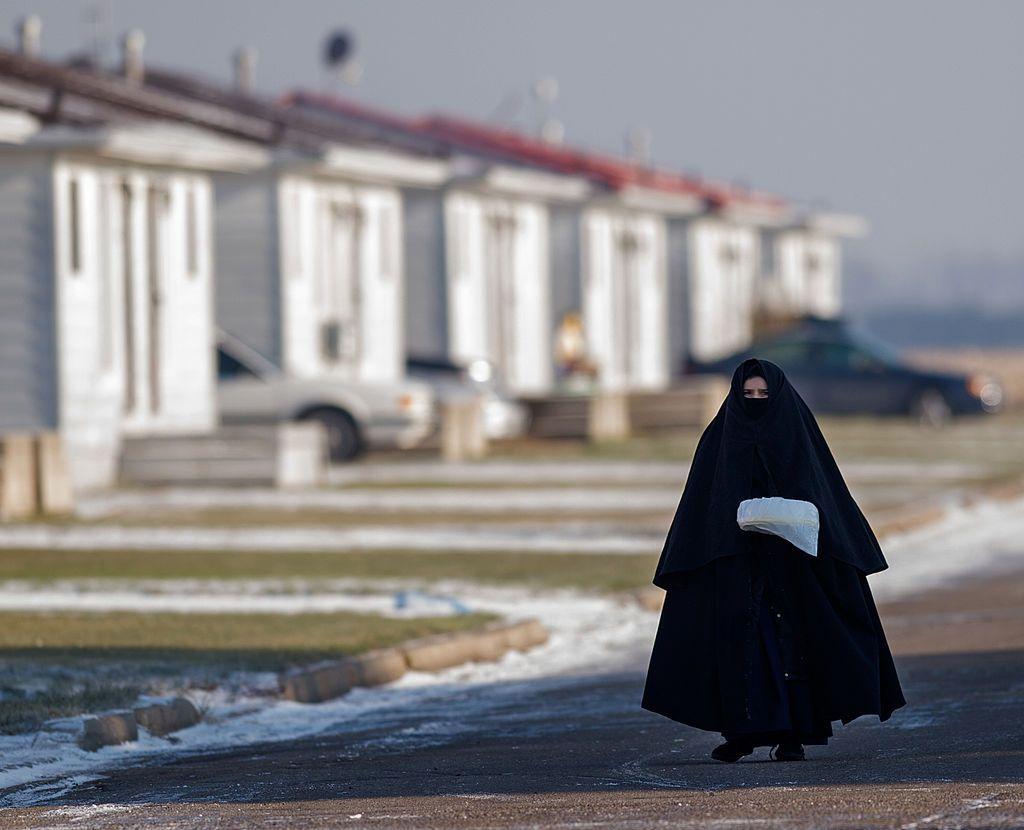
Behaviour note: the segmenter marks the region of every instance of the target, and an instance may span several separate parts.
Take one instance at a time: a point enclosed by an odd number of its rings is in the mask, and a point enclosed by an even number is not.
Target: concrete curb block
[[[377,686],[399,679],[407,670],[406,659],[399,648],[381,648],[356,656],[335,661],[326,661],[279,675],[279,683],[283,697],[297,702],[308,703],[322,702],[341,696],[357,686]]]
[[[665,596],[665,590],[652,585],[629,592],[626,597],[637,604],[644,609],[653,612],[660,612],[662,608]]]
[[[505,641],[507,649],[521,651],[525,651],[548,642],[549,633],[546,627],[537,619],[529,619],[513,623],[496,622],[491,624],[492,630],[500,631]]]
[[[357,686],[374,686],[386,684],[402,677],[407,669],[406,659],[399,648],[381,648],[366,653],[353,658],[357,672]]]
[[[118,711],[95,716],[86,719],[83,725],[83,731],[78,741],[79,745],[87,751],[95,751],[105,746],[115,745],[138,739],[138,728],[134,713],[130,711]]]
[[[478,650],[472,636],[460,633],[432,635],[408,641],[399,646],[410,669],[431,672],[438,671],[474,660]]]
[[[326,661],[301,669],[292,670],[279,676],[279,682],[283,696],[288,699],[304,703],[320,702],[341,696],[357,685],[358,672],[353,660],[348,659],[339,661]]]
[[[184,697],[178,697],[166,703],[154,704],[133,709],[136,723],[144,728],[153,735],[162,736],[196,724],[201,720],[201,715],[193,703]]]
[[[548,641],[549,633],[539,620],[531,619],[513,623],[495,622],[475,631],[456,632],[413,639],[394,647],[377,649],[358,656],[320,663],[282,673],[279,678],[282,697],[301,703],[316,703],[339,697],[358,686],[375,686],[398,680],[408,669],[433,672],[474,661],[491,662],[498,660],[510,650],[524,651]]]

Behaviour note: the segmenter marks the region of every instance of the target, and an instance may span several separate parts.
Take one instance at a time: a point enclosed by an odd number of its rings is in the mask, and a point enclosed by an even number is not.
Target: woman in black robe
[[[716,760],[731,762],[767,745],[774,760],[804,760],[803,744],[827,744],[835,719],[847,723],[860,715],[875,714],[883,721],[906,702],[865,576],[887,568],[877,540],[847,487],[811,412],[776,364],[751,357],[735,369],[727,398],[701,437],[653,579],[666,594],[640,706],[684,724],[721,733],[726,740],[711,753]],[[736,522],[739,502],[765,495],[813,502],[819,513],[818,555],[810,556],[778,536],[741,530]]]

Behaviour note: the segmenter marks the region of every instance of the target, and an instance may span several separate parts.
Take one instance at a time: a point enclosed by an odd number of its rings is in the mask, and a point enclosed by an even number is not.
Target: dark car
[[[687,362],[683,373],[716,373],[730,375],[738,363],[749,357],[765,358],[779,365],[811,409],[817,413],[834,414],[906,415],[928,423],[942,423],[953,415],[995,412],[1002,406],[1003,392],[998,381],[989,376],[928,371],[908,364],[894,351],[866,332],[845,321],[808,317],[783,332],[753,344],[742,352],[708,363]]]

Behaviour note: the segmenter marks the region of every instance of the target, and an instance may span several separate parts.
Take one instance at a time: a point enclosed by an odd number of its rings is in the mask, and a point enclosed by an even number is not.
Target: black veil
[[[658,562],[653,584],[663,588],[671,588],[682,574],[721,557],[736,555],[744,549],[744,533],[736,523],[737,505],[751,494],[755,455],[759,455],[776,496],[812,502],[819,510],[819,558],[835,558],[871,575],[888,567],[873,531],[851,494],[812,413],[776,363],[751,357],[740,364],[733,373],[729,393],[699,439],[690,470]],[[768,399],[744,398],[743,382],[750,375],[761,375],[768,385]]]

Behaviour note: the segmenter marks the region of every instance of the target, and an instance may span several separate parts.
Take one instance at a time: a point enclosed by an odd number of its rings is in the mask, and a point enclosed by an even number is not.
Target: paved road
[[[716,737],[683,727],[638,708],[647,654],[632,655],[625,665],[602,672],[537,682],[452,689],[461,699],[390,712],[363,730],[336,732],[329,727],[316,739],[256,746],[219,755],[176,758],[169,762],[121,770],[59,797],[52,806],[0,812],[3,828],[253,828],[365,826],[410,828],[723,826],[865,828],[1024,827],[1024,573],[1014,573],[882,608],[909,704],[885,724],[866,719],[841,727],[828,747],[810,747],[808,763],[768,762],[764,753],[729,767],[707,759]]]

